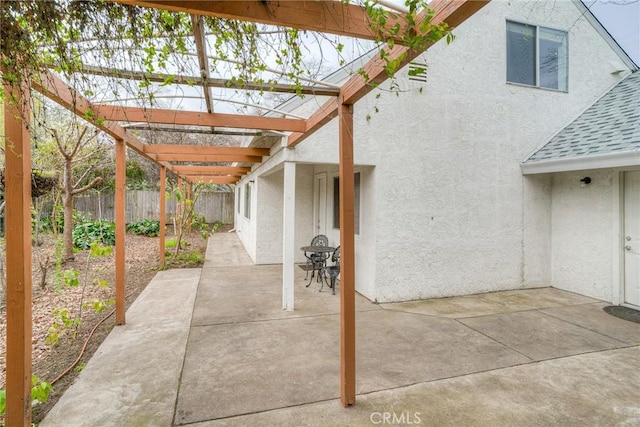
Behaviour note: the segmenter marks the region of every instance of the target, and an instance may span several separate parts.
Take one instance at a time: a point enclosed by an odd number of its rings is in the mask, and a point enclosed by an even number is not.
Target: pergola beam
[[[200,182],[204,183],[221,184],[235,184],[239,179],[238,177],[222,176],[188,176],[186,179],[192,183],[196,183]]]
[[[261,91],[293,94],[298,92],[298,88],[288,83],[276,83],[276,84],[253,82],[247,82],[241,85],[236,81],[228,79],[165,74],[161,73],[150,73],[139,71],[127,70],[86,65],[84,65],[77,70],[80,73],[107,77],[167,84],[169,82],[176,84],[190,85],[230,89],[235,89],[251,91]],[[306,95],[329,96],[337,96],[340,89],[321,86],[312,86],[304,85],[299,88],[299,92]]]
[[[95,112],[96,107],[74,89],[70,87],[58,77],[50,72],[43,72],[40,81],[31,81],[32,87],[43,95],[84,119],[95,118]],[[126,143],[128,147],[152,161],[158,163],[154,155],[145,153],[143,143],[121,126],[114,122],[95,120],[89,120],[91,124],[115,139],[123,139]],[[170,165],[165,165],[170,169]]]
[[[290,147],[294,147],[328,123],[334,118],[338,116],[338,103],[336,99],[331,99],[324,103],[306,122],[305,131],[292,133],[287,139],[287,145]]]
[[[262,156],[240,155],[223,155],[179,154],[159,154],[156,156],[159,161],[174,162],[201,162],[205,163],[230,162],[260,163],[262,160]]]
[[[341,1],[278,1],[274,0],[252,1],[198,1],[170,0],[109,0],[125,4],[148,7],[199,15],[254,22],[270,25],[287,27],[340,35],[370,40],[376,40],[380,36],[373,32],[369,24],[370,19],[363,7]],[[390,16],[384,30],[388,33],[397,23],[402,28],[397,34],[402,34],[406,26],[403,19]],[[395,41],[401,43],[401,38],[397,37]]]
[[[388,74],[385,68],[385,63],[377,56],[367,62],[363,68],[370,81],[365,81],[361,74],[354,75],[342,86],[341,95],[343,102],[352,105],[374,89],[379,84],[388,79]],[[435,0],[428,6],[436,12],[430,22],[436,25],[445,22],[451,27],[455,27],[459,25],[487,4],[490,0]],[[307,126],[304,132],[294,132],[288,137],[287,144],[291,148],[310,136],[337,115],[338,108],[336,100],[329,100],[307,120]],[[416,51],[400,45],[396,45],[391,49],[387,50],[390,61],[405,53],[408,54],[401,63],[400,68],[404,66],[421,54],[424,51]],[[425,19],[424,14],[417,19]]]
[[[266,148],[241,147],[221,146],[182,145],[174,144],[145,144],[144,149],[145,153],[162,154],[184,154],[207,155],[229,155],[233,156],[237,155],[244,156],[268,156],[270,153],[270,149]]]
[[[341,96],[345,103],[353,104],[370,92],[381,83],[388,79],[388,74],[385,68],[385,63],[376,55],[363,67],[365,75],[369,75],[369,81],[365,82],[360,74],[352,76],[343,86],[341,90]],[[446,23],[452,28],[459,25],[487,4],[490,0],[435,0],[428,6],[435,12],[430,22],[435,25]],[[423,50],[413,50],[404,46],[396,45],[391,49],[387,49],[388,59],[393,60],[406,54],[398,69],[403,67],[423,53]],[[427,18],[426,13],[422,13],[418,18],[418,23]]]
[[[136,124],[132,125],[128,125],[122,126],[128,130],[133,129],[138,130],[164,132],[181,133],[196,134],[217,135],[244,136],[278,136],[280,135],[267,131],[264,132],[260,131],[245,131],[227,130],[218,128],[214,130],[202,128],[198,129],[178,127],[172,127],[152,126],[145,124]]]
[[[201,166],[173,165],[174,172],[187,176],[200,174],[201,175],[225,175],[227,174],[235,176],[241,176],[251,171],[250,167],[219,166]]]
[[[257,116],[217,113],[209,113],[190,111],[159,109],[145,109],[137,107],[128,107],[104,105],[94,105],[93,111],[98,117],[108,121],[135,122],[143,122],[155,124],[189,125],[194,126],[218,126],[230,128],[288,131],[295,132],[301,132],[305,130],[305,120]]]

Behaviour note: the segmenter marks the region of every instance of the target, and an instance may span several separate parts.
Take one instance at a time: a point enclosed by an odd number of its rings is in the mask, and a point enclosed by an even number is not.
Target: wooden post
[[[159,248],[159,264],[160,268],[164,268],[165,264],[165,231],[166,203],[166,167],[161,164],[160,171],[160,215]]]
[[[177,226],[179,226],[181,215],[182,217],[182,201],[184,198],[184,194],[182,190],[183,188],[182,182],[182,178],[179,176],[177,180],[177,188],[178,192],[175,194],[182,194],[182,200],[176,200],[175,213],[175,221]],[[173,231],[177,231],[177,229]]]
[[[187,205],[187,200],[191,201],[193,184],[191,181],[187,181],[186,184],[186,191],[185,204],[185,208]],[[191,221],[187,221],[185,225],[187,234],[190,234],[192,230],[191,223]],[[194,206],[189,206],[193,213],[193,210]]]
[[[31,426],[31,375],[32,353],[32,299],[31,224],[31,163],[30,140],[28,128],[29,106],[29,89],[24,86],[18,89],[5,85],[5,179],[5,190],[6,212],[5,217],[6,255],[6,325],[7,329],[6,346],[6,404],[5,421],[7,426]],[[17,97],[10,102],[10,96],[13,92]]]
[[[341,103],[338,110],[339,126],[339,179],[341,270],[340,296],[341,314],[340,336],[341,346],[341,403],[344,408],[355,404],[355,376],[356,372],[355,343],[355,227],[353,132],[353,106]]]
[[[115,269],[116,319],[116,325],[121,325],[125,324],[125,229],[125,192],[126,170],[126,147],[123,139],[116,139],[115,156],[116,175],[115,184],[115,218],[116,230]]]

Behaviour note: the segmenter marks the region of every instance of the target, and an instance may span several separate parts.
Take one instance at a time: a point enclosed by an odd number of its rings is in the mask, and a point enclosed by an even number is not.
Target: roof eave
[[[583,15],[587,20],[604,39],[617,54],[627,67],[633,72],[639,70],[639,66],[631,58],[611,35],[585,4],[580,0],[573,0],[573,2],[583,13]]]
[[[534,162],[526,162],[521,164],[521,171],[523,175],[584,170],[627,167],[636,167],[640,166],[640,149],[633,151],[629,151],[603,154],[570,158],[553,159]]]

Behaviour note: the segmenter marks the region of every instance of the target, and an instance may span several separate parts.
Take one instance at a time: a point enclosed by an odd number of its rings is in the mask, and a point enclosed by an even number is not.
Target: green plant
[[[52,314],[54,319],[52,326],[48,329],[47,336],[45,340],[45,344],[50,345],[55,345],[71,328],[75,329],[80,323],[80,319],[78,318],[71,317],[67,308],[58,308],[53,310]],[[75,336],[75,330],[73,335]]]
[[[204,255],[199,252],[181,252],[171,258],[172,261],[179,261],[189,266],[192,266],[202,264],[204,261]]]
[[[156,220],[145,219],[134,223],[127,224],[127,230],[137,235],[144,235],[150,237],[154,237],[159,235],[160,229],[160,221]]]
[[[37,375],[32,375],[32,383],[31,398],[33,403],[39,402],[40,403],[47,403],[50,393],[54,391],[52,386],[49,382],[41,381],[35,376]]]
[[[165,241],[165,248],[174,248],[178,245],[176,237]],[[180,242],[181,248],[186,248],[188,245],[188,243],[184,241],[182,241]]]
[[[99,242],[108,245],[115,245],[115,223],[104,220],[98,220],[94,221],[88,220],[84,220],[74,227],[72,233],[73,242],[74,246],[80,249],[85,250],[90,248],[93,242]]]
[[[202,215],[194,212],[192,215],[192,221],[191,223],[192,227],[198,231],[203,239],[210,237],[212,231],[209,225],[206,221],[206,218]]]
[[[104,300],[94,299],[92,301],[83,303],[83,308],[85,309],[89,308],[93,309],[97,313],[102,313],[115,304],[115,298],[109,298],[108,300]]]
[[[31,380],[32,386],[31,393],[31,397],[32,403],[46,403],[48,400],[50,395],[54,390],[51,384],[47,382],[39,380],[36,375],[32,375]],[[6,392],[3,388],[0,392],[0,418],[4,417],[6,410]],[[1,421],[0,419],[0,425],[4,425]]]
[[[5,413],[6,409],[6,391],[4,390],[0,390],[0,417],[3,417]]]

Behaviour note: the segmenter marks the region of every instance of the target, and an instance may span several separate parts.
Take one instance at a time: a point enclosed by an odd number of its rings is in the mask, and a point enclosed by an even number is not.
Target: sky
[[[640,66],[640,0],[583,0],[583,2],[592,12],[601,23],[636,64]]]

